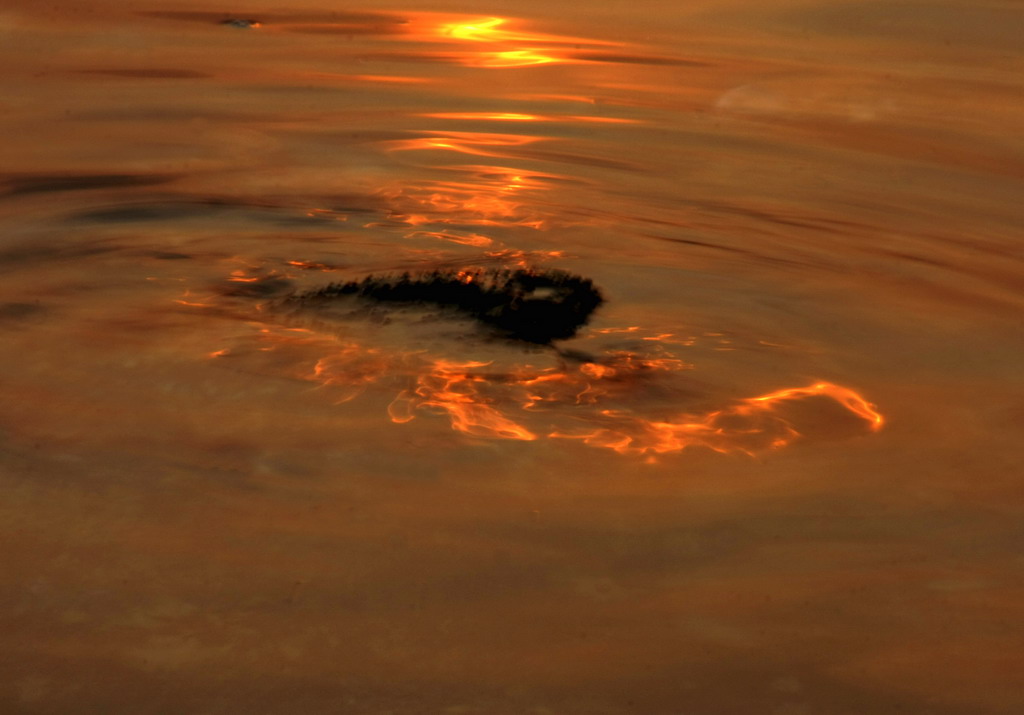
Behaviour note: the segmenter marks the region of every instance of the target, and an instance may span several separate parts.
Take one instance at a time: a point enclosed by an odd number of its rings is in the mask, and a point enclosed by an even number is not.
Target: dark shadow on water
[[[66,219],[70,222],[123,223],[161,221],[179,219],[187,216],[194,217],[208,216],[221,212],[220,209],[203,206],[188,206],[177,204],[166,204],[162,205],[151,205],[121,206],[89,210],[74,214]]]
[[[84,258],[123,250],[123,245],[110,242],[94,242],[75,245],[64,242],[55,242],[42,245],[34,243],[19,245],[0,251],[0,271],[15,269],[23,265],[39,262],[53,262]]]
[[[396,14],[365,12],[291,13],[275,12],[239,15],[226,12],[186,11],[146,11],[137,14],[157,19],[218,25],[223,25],[244,17],[247,21],[264,25],[380,25],[384,31],[390,26],[401,26],[407,24],[408,20]]]
[[[155,79],[203,79],[212,77],[213,75],[200,71],[166,68],[153,68],[151,69],[100,69],[78,70],[77,73],[84,74],[102,75],[128,78]]]
[[[161,174],[67,174],[54,173],[33,175],[10,176],[0,181],[0,196],[16,196],[43,193],[105,189],[111,188],[146,187],[169,183],[178,179],[181,175]]]
[[[195,256],[178,252],[168,251],[158,251],[154,251],[149,254],[151,257],[160,260],[189,260],[194,258]]]
[[[310,214],[308,198],[290,201],[286,198],[276,199],[250,199],[209,196],[180,196],[156,201],[132,204],[128,203],[89,209],[72,213],[64,218],[67,223],[91,222],[108,224],[171,221],[220,216],[236,212],[259,214],[259,219],[281,225],[308,225],[312,222],[332,221],[337,214],[362,214],[373,213],[380,209],[358,203],[367,203],[373,200],[363,197],[348,197],[342,202],[339,197],[325,197],[317,201],[323,208],[317,213]]]
[[[45,315],[48,309],[38,302],[31,303],[27,302],[6,302],[0,304],[0,328],[9,329],[23,328]]]

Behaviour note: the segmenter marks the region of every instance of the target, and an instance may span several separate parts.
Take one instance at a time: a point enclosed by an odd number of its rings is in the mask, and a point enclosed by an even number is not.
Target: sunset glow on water
[[[0,7],[0,117],[6,139],[0,164],[0,455],[4,658],[0,660],[0,713],[161,713],[585,715],[1008,715],[1024,711],[1021,547],[1024,306],[1021,8],[1006,2],[602,2],[570,9],[533,1],[284,6],[261,0],[229,13],[191,1],[12,3]]]

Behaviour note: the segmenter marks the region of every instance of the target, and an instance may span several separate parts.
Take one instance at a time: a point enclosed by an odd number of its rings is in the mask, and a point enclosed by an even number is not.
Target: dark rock
[[[474,319],[507,338],[540,344],[571,338],[605,300],[590,279],[560,271],[534,271],[521,269],[494,271],[437,271],[415,275],[383,276],[371,275],[361,280],[334,284],[289,298],[287,302],[309,307],[345,299],[397,305],[438,307]]]

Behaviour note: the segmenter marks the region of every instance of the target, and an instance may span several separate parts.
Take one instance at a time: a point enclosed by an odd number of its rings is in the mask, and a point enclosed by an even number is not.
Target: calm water
[[[1024,706],[1022,471],[1024,304],[1021,8],[1017,2],[614,2],[567,8],[539,2],[312,5],[295,12],[258,0],[235,16],[195,3],[14,3],[0,9],[2,153],[0,195],[0,484],[3,494],[1,710],[6,713],[326,713],[815,715],[1019,713]],[[281,297],[373,273],[526,267],[567,270],[593,279],[608,299],[587,327],[557,350],[507,343],[431,311],[282,312]]]

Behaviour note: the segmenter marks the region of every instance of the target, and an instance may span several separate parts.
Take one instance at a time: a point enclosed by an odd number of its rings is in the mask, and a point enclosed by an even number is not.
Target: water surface
[[[1021,522],[1022,187],[1021,9],[1011,2],[606,3],[569,10],[538,2],[281,7],[258,1],[232,15],[195,3],[26,3],[1,9],[3,158],[0,185],[0,475],[4,499],[2,710],[23,713],[823,713],[1015,713],[1024,705],[1019,679],[1024,561]],[[568,271],[594,280],[607,301],[575,338],[544,347],[505,340],[431,309],[281,310],[287,296],[372,274],[517,269]]]

